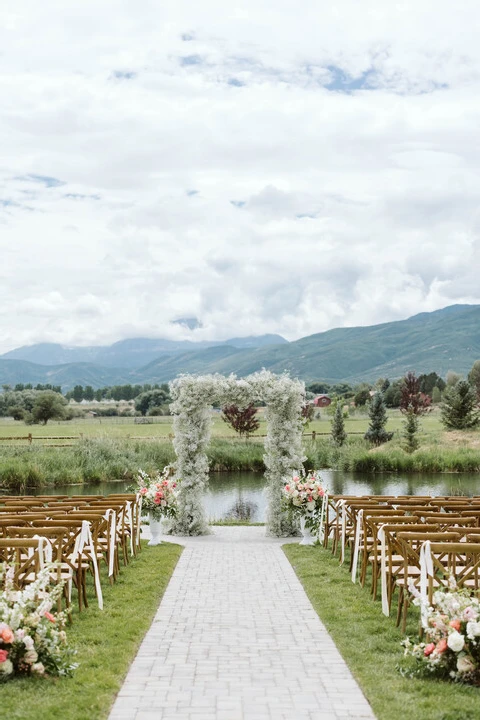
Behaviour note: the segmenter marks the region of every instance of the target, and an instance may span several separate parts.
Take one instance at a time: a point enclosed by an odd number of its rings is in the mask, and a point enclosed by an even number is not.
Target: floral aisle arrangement
[[[53,608],[62,592],[62,583],[50,588],[50,578],[55,569],[54,565],[48,564],[39,573],[36,580],[23,590],[14,590],[13,585],[14,569],[6,566],[0,566],[0,585],[3,589],[0,593],[0,682],[4,682],[17,676],[29,675],[70,676],[79,664],[74,662],[75,651],[68,646],[65,630],[65,614],[54,612]]]
[[[134,490],[142,496],[142,515],[150,514],[156,520],[160,520],[165,517],[174,518],[177,513],[177,482],[174,478],[174,469],[170,466],[166,466],[163,470],[151,475],[140,469],[137,478],[137,485]]]
[[[409,674],[432,674],[442,678],[476,685],[480,685],[480,601],[465,591],[457,591],[453,583],[451,591],[441,590],[434,593],[432,606],[424,607],[422,615],[422,623],[424,631],[424,638],[422,642],[412,643],[409,638],[403,641],[405,656],[415,658],[416,664]],[[413,602],[419,606],[422,600],[418,595]]]
[[[292,479],[284,484],[284,500],[286,507],[296,515],[300,520],[302,532],[306,530],[318,537],[326,510],[327,493],[317,472],[311,472],[304,476],[300,474],[293,475]],[[312,544],[309,541],[302,544]]]

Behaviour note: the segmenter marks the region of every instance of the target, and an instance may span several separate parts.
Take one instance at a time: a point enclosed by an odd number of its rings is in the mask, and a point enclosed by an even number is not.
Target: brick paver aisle
[[[186,545],[157,613],[113,707],[109,720],[334,720],[341,718],[375,718],[372,711],[312,606],[280,546],[285,540],[265,539],[263,527],[216,527],[211,537],[170,539]]]

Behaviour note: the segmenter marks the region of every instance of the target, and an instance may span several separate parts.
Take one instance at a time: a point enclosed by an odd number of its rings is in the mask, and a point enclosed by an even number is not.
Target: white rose
[[[476,637],[480,636],[480,622],[473,621],[469,621],[466,626],[467,636],[470,640],[474,640]]]
[[[0,673],[3,673],[4,675],[8,675],[12,674],[14,669],[11,661],[7,659],[2,663],[0,663]]]
[[[315,508],[315,501],[309,501],[311,502],[307,502],[307,506],[308,510],[313,511]]]
[[[450,649],[455,652],[459,652],[463,649],[464,645],[464,636],[454,630],[448,637],[447,644]]]
[[[469,657],[464,655],[458,658],[457,663],[457,670],[461,673],[467,673],[471,672],[475,669],[475,665]]]
[[[30,649],[25,653],[24,658],[25,662],[31,665],[31,664],[36,663],[37,659],[38,661],[38,656],[37,652],[33,649]]]

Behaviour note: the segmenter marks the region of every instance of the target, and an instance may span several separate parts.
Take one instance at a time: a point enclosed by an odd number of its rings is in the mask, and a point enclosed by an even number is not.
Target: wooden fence
[[[20,441],[27,442],[29,445],[42,443],[44,447],[70,447],[74,445],[74,442],[63,442],[66,441],[78,441],[84,439],[85,435],[83,433],[73,436],[35,436],[30,433],[28,435],[22,436],[0,436],[0,444],[7,443],[13,441]],[[159,442],[172,441],[174,437],[172,433],[162,436],[148,436],[128,435],[117,438],[118,440],[123,439],[128,441],[132,440],[139,441],[157,441]],[[313,432],[303,434],[303,438],[310,438],[314,443],[319,436],[330,436],[331,432],[323,432],[311,431]],[[221,436],[215,435],[211,439],[228,440],[238,439],[238,436]],[[251,435],[249,440],[264,439],[266,434]],[[364,435],[363,431],[352,431],[347,435]],[[63,441],[60,443],[53,443],[50,441]]]

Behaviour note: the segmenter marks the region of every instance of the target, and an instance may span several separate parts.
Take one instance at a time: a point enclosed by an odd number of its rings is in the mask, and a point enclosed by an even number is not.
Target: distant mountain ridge
[[[421,313],[405,320],[364,327],[338,328],[306,337],[289,343],[280,336],[260,336],[257,346],[250,347],[251,338],[236,338],[224,343],[175,343],[171,341],[142,339],[121,341],[105,348],[98,357],[109,358],[110,362],[64,362],[50,365],[30,362],[33,347],[37,358],[51,346],[46,344],[17,349],[0,357],[0,384],[33,383],[53,383],[69,389],[76,384],[91,385],[95,388],[114,384],[167,382],[181,373],[234,373],[244,376],[264,368],[276,373],[287,372],[306,381],[348,382],[373,381],[380,377],[397,378],[410,369],[418,373],[435,371],[444,377],[449,369],[466,375],[480,355],[480,305],[456,305],[428,313]],[[124,353],[123,365],[112,363]],[[146,357],[150,358],[142,364],[133,360]],[[75,348],[87,352],[92,348]]]
[[[218,346],[232,346],[238,348],[250,348],[289,343],[286,339],[278,335],[267,334],[259,336],[251,336],[240,338],[234,338],[224,341],[174,341],[165,339],[135,338],[122,340],[108,346],[73,347],[52,343],[42,343],[21,347],[0,355],[0,359],[7,360],[20,360],[43,365],[55,365],[75,363],[91,363],[114,368],[136,368],[141,367],[164,355],[173,355]]]

